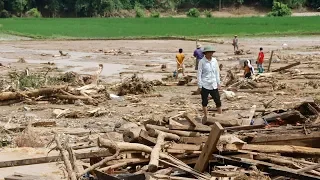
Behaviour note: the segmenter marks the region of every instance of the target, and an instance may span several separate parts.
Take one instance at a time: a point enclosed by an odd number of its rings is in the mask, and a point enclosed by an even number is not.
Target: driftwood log
[[[150,172],[154,172],[158,170],[159,162],[159,155],[161,151],[161,148],[165,141],[164,142],[165,137],[165,133],[161,132],[158,133],[157,141],[156,145],[153,148],[150,156],[150,160],[148,168],[149,173]]]
[[[149,135],[155,137],[159,136],[160,133],[164,133],[165,135],[165,139],[179,141],[180,139],[180,137],[178,135],[170,133],[166,133],[156,129],[149,129],[148,132]]]
[[[120,151],[120,152],[131,151],[138,151],[142,152],[151,153],[153,149],[150,147],[142,144],[136,143],[119,142],[115,142]],[[161,152],[159,152],[159,158],[157,159],[165,159],[169,160],[173,163],[177,164],[181,164],[182,162],[174,158],[173,157]],[[100,147],[108,148],[112,147],[113,144],[112,141],[106,139],[100,138],[98,138],[98,143]],[[183,163],[186,167],[187,165]]]
[[[181,131],[177,130],[171,130],[168,128],[161,126],[159,126],[148,124],[146,125],[146,129],[155,129],[165,132],[180,135],[178,136],[182,136],[193,137],[200,136],[200,133],[196,132]]]
[[[312,148],[299,146],[281,145],[259,145],[247,144],[239,145],[231,144],[227,144],[224,146],[224,150],[227,151],[247,150],[260,152],[269,153],[280,153],[293,154],[297,154],[311,156],[320,156],[320,149],[318,148]]]
[[[0,101],[4,101],[11,100],[21,99],[21,101],[23,97],[27,97],[29,98],[41,96],[47,95],[51,95],[57,93],[62,88],[44,88],[40,89],[23,92],[4,92],[0,93]]]
[[[243,120],[235,118],[236,117],[230,116],[219,116],[215,117],[210,117],[206,119],[203,120],[203,124],[208,125],[212,125],[216,123],[214,122],[219,122],[221,125],[226,126],[241,126],[243,121]]]
[[[273,72],[278,72],[291,68],[295,66],[297,66],[301,64],[300,60],[299,62],[294,63],[280,68],[272,71]]]

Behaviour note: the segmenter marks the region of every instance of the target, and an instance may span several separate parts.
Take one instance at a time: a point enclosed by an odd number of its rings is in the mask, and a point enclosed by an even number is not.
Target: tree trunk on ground
[[[159,162],[159,155],[161,151],[161,147],[164,143],[165,133],[161,132],[160,131],[157,138],[157,142],[155,146],[154,146],[150,156],[150,160],[148,168],[149,173],[150,172],[154,172],[158,170]]]

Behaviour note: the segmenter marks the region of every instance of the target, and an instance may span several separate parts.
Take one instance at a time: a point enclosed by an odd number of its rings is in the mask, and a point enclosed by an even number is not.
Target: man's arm
[[[182,55],[182,60],[181,64],[183,64],[185,59],[185,55]]]
[[[216,80],[219,87],[221,83],[220,80],[220,74],[218,62],[216,59],[216,71],[215,76],[216,74]]]
[[[203,66],[203,62],[204,61],[200,60],[198,66],[198,75],[197,73],[198,77],[198,88],[202,88],[202,78],[201,80]]]
[[[178,59],[178,56],[176,54],[176,61],[179,65],[180,66],[181,65]]]
[[[193,54],[194,57],[197,57],[196,53],[196,49]]]

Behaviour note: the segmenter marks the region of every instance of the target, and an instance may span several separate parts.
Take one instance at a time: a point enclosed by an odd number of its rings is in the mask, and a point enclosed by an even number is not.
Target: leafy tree
[[[60,3],[59,0],[50,0],[48,4],[45,6],[49,11],[52,17],[56,17],[58,15],[60,7]]]
[[[320,7],[320,0],[307,0],[306,4],[310,7],[312,8],[316,8],[315,9]]]
[[[4,1],[2,0],[0,0],[0,11],[4,10]]]
[[[268,13],[268,16],[290,16],[292,13],[291,9],[285,4],[284,4],[280,2],[276,2],[276,0],[273,4],[273,6],[271,12]]]
[[[23,13],[26,8],[26,6],[28,2],[27,0],[12,0],[11,2],[11,6],[13,11],[20,16],[22,16]]]

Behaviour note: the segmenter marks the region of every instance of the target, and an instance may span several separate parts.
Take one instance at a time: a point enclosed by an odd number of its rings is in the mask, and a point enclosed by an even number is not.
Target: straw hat
[[[203,52],[216,52],[214,48],[212,47],[214,46],[205,46]]]
[[[197,48],[201,48],[201,44],[197,44],[196,46]]]

